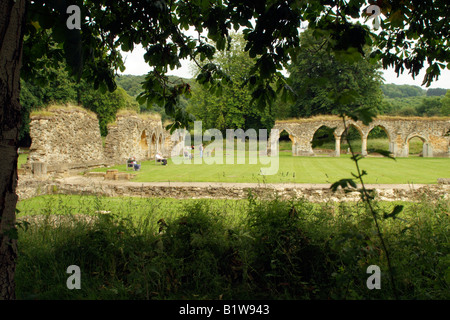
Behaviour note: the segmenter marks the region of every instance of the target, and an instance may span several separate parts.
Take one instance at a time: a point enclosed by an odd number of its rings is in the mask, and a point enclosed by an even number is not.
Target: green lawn
[[[348,155],[342,155],[338,158],[334,157],[293,157],[289,151],[281,151],[279,159],[279,169],[277,174],[265,176],[260,175],[260,168],[271,166],[258,164],[234,164],[218,164],[210,165],[205,163],[201,164],[175,164],[169,159],[167,166],[163,166],[152,161],[142,162],[141,171],[135,172],[137,176],[133,181],[142,182],[178,181],[187,182],[220,182],[281,183],[332,183],[340,179],[351,177],[351,173],[355,171],[355,165]],[[450,158],[425,158],[412,156],[407,158],[399,158],[395,160],[379,157],[367,157],[360,161],[361,169],[367,171],[368,175],[364,178],[366,183],[400,184],[414,183],[419,184],[435,184],[438,178],[450,178]],[[125,164],[111,168],[126,171]],[[100,168],[92,171],[106,171],[108,168]]]
[[[28,157],[28,153],[21,153],[20,155],[19,153],[18,162],[18,168],[22,168],[20,167],[27,162]]]

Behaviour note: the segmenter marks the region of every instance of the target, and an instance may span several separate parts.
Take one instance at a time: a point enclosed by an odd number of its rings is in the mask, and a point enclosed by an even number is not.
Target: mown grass
[[[21,168],[22,165],[26,164],[26,163],[28,159],[28,153],[21,153],[20,155],[19,153],[18,160],[18,168]]]
[[[260,169],[269,167],[271,165],[249,164],[248,155],[244,160],[246,164],[237,164],[236,155],[234,163],[227,163],[224,156],[223,164],[208,164],[204,161],[197,165],[192,159],[189,163],[174,164],[172,159],[168,159],[168,165],[164,166],[154,161],[144,161],[140,171],[133,172],[137,174],[133,181],[142,182],[176,181],[189,182],[211,182],[252,183],[332,183],[338,180],[351,177],[351,172],[355,172],[355,165],[348,154],[337,157],[293,157],[289,151],[281,151],[279,155],[279,165],[277,174],[264,176],[260,174]],[[360,161],[361,170],[365,170],[368,174],[365,178],[365,183],[396,184],[436,184],[438,178],[450,177],[450,158],[431,158],[413,157],[392,159],[381,157],[366,157]],[[109,169],[116,169],[126,172],[126,164],[106,168],[99,168],[92,171],[104,172]]]
[[[389,280],[385,256],[376,235],[373,222],[363,203],[337,203],[315,204],[301,200],[291,201],[260,201],[249,195],[248,200],[194,200],[109,198],[85,196],[58,196],[39,197],[19,202],[19,258],[16,271],[17,295],[19,299],[360,299],[393,299],[394,295]],[[450,201],[429,196],[416,203],[402,203],[405,207],[397,219],[382,219],[383,212],[390,212],[396,203],[374,203],[379,210],[382,232],[391,254],[398,295],[401,299],[450,299],[449,215]],[[67,268],[72,264],[81,268],[81,290],[70,290],[66,288]],[[371,265],[378,265],[382,270],[380,290],[368,290],[366,268]]]

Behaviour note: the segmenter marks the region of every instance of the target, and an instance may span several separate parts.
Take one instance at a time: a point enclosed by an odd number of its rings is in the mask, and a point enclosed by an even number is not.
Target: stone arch
[[[354,129],[358,132],[361,140],[361,152],[362,156],[367,154],[365,142],[368,140],[364,139],[365,136],[364,133],[361,127],[359,127],[356,123],[352,122],[347,124],[346,128],[343,128],[338,136],[340,141],[340,146],[348,140],[344,139],[346,138],[346,133],[353,128]],[[353,152],[358,153],[357,149],[353,147]]]
[[[141,133],[139,144],[140,147],[142,151],[148,152],[149,148],[148,142],[148,138],[146,130],[143,130]]]
[[[450,157],[450,137],[446,136],[450,123],[450,118],[445,118],[441,120],[437,120],[429,118],[412,119],[403,117],[380,116],[368,125],[364,125],[361,121],[356,121],[349,119],[346,120],[346,126],[357,130],[361,139],[361,153],[363,156],[367,155],[367,139],[371,130],[379,126],[386,132],[389,140],[389,152],[395,157],[407,157],[405,144],[407,144],[406,136],[411,133],[414,132],[422,136],[426,141],[426,148],[425,156]],[[345,129],[344,124],[341,119],[336,116],[322,116],[322,117],[276,121],[274,129],[285,130],[292,136],[294,144],[292,150],[294,156],[313,156],[314,153],[311,147],[311,141],[316,130],[323,125],[330,127],[336,127],[334,134],[336,138],[336,155],[339,155],[341,139]]]
[[[327,152],[324,153],[327,154],[331,156],[338,156],[339,154],[336,149],[337,143],[336,127],[331,127],[325,124],[321,124],[321,125],[315,127],[312,131],[312,136],[310,142],[314,155],[316,155],[321,154],[320,149],[313,150],[316,148],[315,141],[318,141],[318,143],[325,142],[325,140],[334,140],[334,142],[333,151]],[[319,133],[320,129],[322,132]],[[317,135],[319,134],[320,136]]]
[[[363,143],[365,146],[366,150],[366,154],[369,154],[370,148],[368,148],[368,143],[369,137],[371,133],[375,128],[379,128],[383,130],[385,133],[387,137],[388,141],[388,150],[391,154],[394,150],[394,143],[392,139],[393,135],[387,128],[385,125],[381,124],[375,124],[371,126],[370,126],[365,137],[363,137]]]
[[[155,156],[157,151],[157,144],[156,133],[153,131],[151,135],[150,146],[150,157],[152,160]]]
[[[407,137],[404,142],[405,148],[405,156],[408,157],[409,155],[409,146],[410,140],[414,138],[418,138],[423,142],[422,153],[422,157],[432,157],[433,151],[432,152],[432,147],[428,140],[424,135],[417,133],[412,133],[407,136]]]
[[[163,149],[164,145],[163,140],[163,135],[161,131],[158,136],[157,145],[157,152],[159,152],[163,153]]]
[[[291,152],[293,156],[295,153],[295,136],[289,128],[283,127],[279,127],[274,129],[278,129],[278,134],[276,138],[277,141],[279,141],[281,137],[283,132],[286,132],[288,135],[289,139],[292,143]],[[271,138],[272,140],[272,137]],[[280,150],[280,147],[279,148]]]
[[[389,140],[391,140],[392,136],[392,134],[389,130],[386,125],[379,123],[381,124],[375,124],[369,127],[369,129],[367,133],[367,137],[369,135],[371,131],[377,127],[379,127],[384,130]]]

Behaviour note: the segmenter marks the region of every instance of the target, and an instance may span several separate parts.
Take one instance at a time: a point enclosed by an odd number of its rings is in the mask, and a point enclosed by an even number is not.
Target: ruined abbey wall
[[[417,137],[423,141],[423,157],[450,157],[450,151],[449,147],[450,141],[449,131],[450,131],[450,118],[417,118],[395,117],[378,117],[368,125],[364,125],[361,121],[346,120],[346,127],[352,126],[357,129],[361,136],[362,142],[362,148],[360,151],[362,155],[367,155],[367,139],[370,131],[376,127],[381,127],[387,134],[389,141],[389,150],[392,155],[396,157],[407,157],[409,154],[409,142],[412,138]],[[292,154],[296,156],[314,156],[315,154],[311,144],[315,133],[318,129],[324,126],[334,129],[335,145],[335,152],[331,155],[340,156],[340,148],[341,138],[345,130],[344,122],[341,118],[330,116],[323,116],[304,119],[300,119],[276,122],[274,129],[278,129],[280,134],[284,129],[288,134],[292,142]]]
[[[153,159],[157,152],[166,153],[164,141],[166,133],[162,126],[160,117],[140,115],[136,113],[127,114],[119,114],[116,118],[115,123],[108,125],[108,134],[106,138],[105,153],[105,158],[112,162],[120,163],[125,161],[131,157],[135,157],[139,161]]]
[[[131,157],[135,157],[139,161],[153,159],[158,151],[167,157],[170,153],[170,135],[162,126],[160,117],[153,115],[140,115],[135,112],[123,112],[118,114],[115,122],[108,126],[108,132],[104,148],[103,145],[97,115],[80,107],[67,106],[69,107],[55,107],[33,114],[31,118],[30,131],[32,142],[28,159],[25,169],[36,171],[45,175],[48,172],[64,172],[69,170],[124,163]]]
[[[43,112],[38,113],[31,116],[30,131],[32,142],[29,155],[28,164],[45,163],[51,170],[52,166],[56,170],[70,169],[74,167],[91,166],[101,163],[104,159],[104,155],[97,115],[78,107],[64,107],[62,108],[52,108]]]

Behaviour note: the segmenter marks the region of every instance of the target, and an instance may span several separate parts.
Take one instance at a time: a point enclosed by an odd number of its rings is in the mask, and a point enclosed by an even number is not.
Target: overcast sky
[[[123,53],[123,57],[126,59],[125,63],[126,69],[122,74],[141,75],[148,73],[151,69],[145,62],[143,58],[145,51],[142,47],[139,46],[134,49],[132,53]],[[426,68],[425,66],[421,73],[415,79],[406,71],[398,77],[393,69],[383,70],[384,78],[386,83],[415,85],[420,86],[424,89],[427,89],[426,86],[421,86],[425,72]],[[441,70],[441,75],[438,80],[433,82],[429,88],[441,88],[450,89],[450,70],[446,69]],[[192,78],[190,62],[189,61],[185,61],[180,69],[170,71],[168,75],[176,75],[185,78]]]

